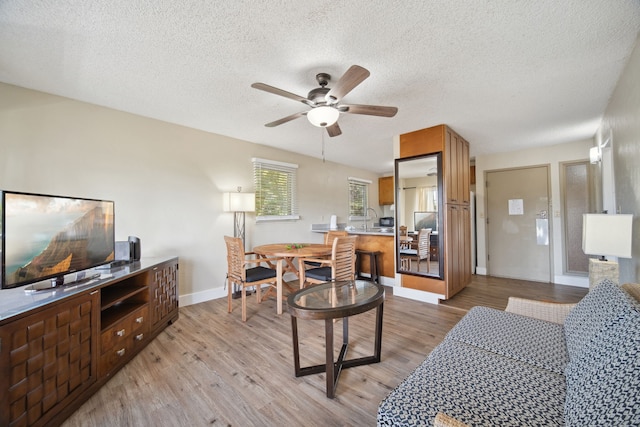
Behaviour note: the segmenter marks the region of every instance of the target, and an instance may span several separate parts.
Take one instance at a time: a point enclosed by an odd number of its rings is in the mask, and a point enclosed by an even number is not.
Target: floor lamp
[[[237,187],[237,192],[227,192],[223,193],[223,210],[226,212],[234,212],[234,237],[238,237],[241,238],[246,251],[245,240],[245,212],[255,212],[255,193],[241,193],[241,187]],[[233,298],[240,298],[240,291],[235,289],[234,288]]]
[[[627,214],[583,214],[583,234],[582,249],[586,255],[596,255],[601,258],[589,258],[589,287],[591,288],[605,279],[609,279],[615,283],[619,283],[619,267],[617,261],[607,261],[605,257],[609,256],[623,258],[631,258],[632,248],[632,227],[633,215]]]

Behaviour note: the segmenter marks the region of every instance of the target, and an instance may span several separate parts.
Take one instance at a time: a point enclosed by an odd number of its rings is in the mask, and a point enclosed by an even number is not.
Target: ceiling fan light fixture
[[[335,108],[327,106],[319,106],[309,111],[306,116],[311,124],[318,127],[327,127],[332,125],[336,123],[340,114],[338,110]]]

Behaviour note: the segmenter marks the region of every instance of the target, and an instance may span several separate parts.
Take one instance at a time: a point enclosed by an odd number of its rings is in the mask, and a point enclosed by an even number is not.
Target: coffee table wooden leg
[[[301,375],[300,361],[299,348],[298,332],[297,325],[297,319],[295,316],[291,316],[292,333],[293,341],[294,364],[294,368],[295,376],[298,377]]]
[[[276,284],[277,290],[277,315],[281,315],[283,311],[282,296],[283,298],[283,279],[282,281],[283,274],[283,270],[282,259],[277,260],[277,269],[276,267],[277,275],[277,286]]]
[[[334,398],[335,394],[335,380],[334,371],[335,367],[333,349],[333,319],[325,319],[325,327],[326,349],[326,369],[325,373],[326,377],[326,394],[328,398]]]
[[[343,344],[344,346],[348,345],[348,338],[349,332],[348,321],[348,317],[344,317],[346,318],[342,318],[343,324]]]
[[[376,310],[376,322],[375,331],[374,354],[374,362],[380,362],[381,358],[381,348],[382,336],[383,314],[383,307],[384,303],[381,303]]]

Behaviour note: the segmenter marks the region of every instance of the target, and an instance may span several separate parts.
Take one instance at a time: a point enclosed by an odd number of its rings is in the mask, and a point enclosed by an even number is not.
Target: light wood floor
[[[220,299],[181,308],[179,320],[164,331],[65,422],[64,427],[84,426],[375,426],[377,405],[394,387],[418,365],[471,306],[481,304],[503,309],[509,295],[569,302],[576,302],[586,293],[587,289],[475,276],[472,285],[444,305],[437,306],[393,296],[389,287],[385,300],[381,363],[343,370],[334,399],[325,398],[325,374],[294,378],[290,315],[275,315],[275,300],[268,300],[258,306],[253,298],[248,302],[248,321],[243,324],[240,319],[240,300],[234,300],[234,313],[226,313],[226,299]],[[322,363],[324,355],[324,325],[317,321],[298,321],[302,365]],[[375,310],[351,318],[349,357],[369,355],[373,350],[372,334]],[[341,342],[341,327],[336,326],[336,343]]]

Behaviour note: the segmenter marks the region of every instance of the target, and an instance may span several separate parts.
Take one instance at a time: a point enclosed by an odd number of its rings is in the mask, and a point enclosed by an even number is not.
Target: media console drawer
[[[100,375],[105,376],[109,375],[112,370],[122,364],[128,362],[135,353],[145,345],[146,334],[139,330],[138,332],[127,337],[102,354],[101,353],[99,367]]]
[[[103,354],[110,350],[115,346],[122,345],[133,334],[144,334],[137,340],[139,341],[143,339],[146,332],[148,332],[149,327],[148,312],[148,306],[145,305],[125,318],[119,321],[106,330],[103,331],[101,335],[101,353]]]

